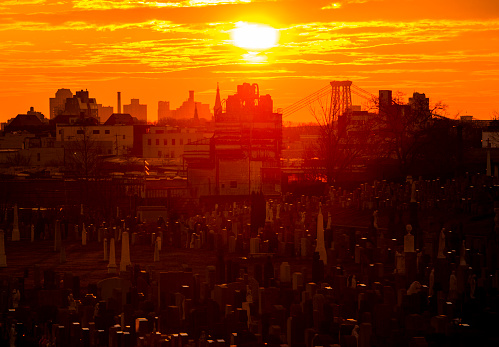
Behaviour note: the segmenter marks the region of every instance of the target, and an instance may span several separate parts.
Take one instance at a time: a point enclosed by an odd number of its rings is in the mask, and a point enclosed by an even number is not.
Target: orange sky
[[[223,98],[235,93],[237,85],[246,82],[259,84],[261,93],[272,95],[275,107],[283,108],[327,85],[329,81],[350,79],[358,86],[374,94],[380,89],[400,90],[408,95],[415,91],[426,93],[431,103],[442,101],[449,105],[449,116],[469,114],[481,119],[490,119],[494,111],[499,111],[499,0],[348,0],[327,1],[313,0],[53,0],[1,0],[0,8],[0,122],[34,107],[48,117],[49,100],[59,88],[85,89],[102,104],[116,107],[116,92],[121,91],[124,105],[133,97],[148,105],[148,119],[154,121],[157,117],[157,101],[162,100],[170,101],[171,107],[176,109],[188,96],[188,89],[196,90],[196,100],[213,105],[216,83],[220,83]],[[255,64],[245,59],[246,51],[232,44],[230,33],[238,21],[268,24],[279,30],[279,45],[259,54],[265,61]],[[304,110],[289,117],[285,121],[311,122],[313,118]]]

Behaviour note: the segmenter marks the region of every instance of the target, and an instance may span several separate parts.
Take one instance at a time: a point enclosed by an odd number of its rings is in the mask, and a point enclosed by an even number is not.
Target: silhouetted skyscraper
[[[176,109],[171,111],[172,118],[179,119],[192,119],[195,113],[195,109],[197,109],[198,116],[199,118],[210,119],[212,115],[211,114],[210,108],[208,104],[203,104],[200,102],[194,102],[194,91],[190,90],[189,93],[189,98],[185,101],[184,101],[180,107]]]
[[[95,98],[89,98],[89,91],[80,90],[71,98],[67,98],[64,106],[64,110],[58,115],[57,114],[55,118],[60,115],[68,116],[72,116],[81,119],[89,120],[89,118],[93,118],[93,122],[99,121],[98,114],[98,106]]]
[[[112,106],[103,106],[100,104],[98,104],[98,114],[99,118],[103,121],[107,120],[113,113],[114,111]]]
[[[420,93],[414,92],[412,98],[409,98],[409,102],[408,103],[411,107],[413,114],[416,114],[420,116],[430,116],[429,99],[428,97],[427,99],[424,93]]]
[[[222,108],[220,94],[219,85],[217,82],[217,88],[215,104],[214,109],[214,114],[215,116],[219,115],[222,111]]]
[[[127,113],[136,118],[140,122],[147,123],[147,105],[143,104],[140,104],[139,99],[131,99],[131,103],[128,105],[123,105],[123,109],[124,113]]]
[[[159,101],[158,104],[158,122],[162,122],[166,121],[166,119],[171,117],[170,104],[170,102],[168,101]]]
[[[55,97],[55,98],[49,98],[50,119],[54,118],[59,114],[63,112],[65,107],[66,99],[74,97],[73,96],[72,92],[68,89],[62,88],[56,92]]]

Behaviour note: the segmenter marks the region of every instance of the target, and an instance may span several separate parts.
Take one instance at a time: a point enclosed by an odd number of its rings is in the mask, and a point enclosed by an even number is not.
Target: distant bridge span
[[[318,90],[304,98],[287,107],[282,110],[283,118],[285,118],[298,111],[318,101],[318,100],[329,99],[329,105],[332,105],[335,109],[341,113],[352,107],[352,94],[353,94],[365,100],[372,101],[376,96],[365,90],[357,86],[350,81],[332,81],[330,84]]]

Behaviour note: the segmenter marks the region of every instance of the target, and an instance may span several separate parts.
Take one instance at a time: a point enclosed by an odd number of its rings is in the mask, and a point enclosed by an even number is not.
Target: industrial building
[[[282,115],[273,111],[273,102],[270,95],[260,95],[258,84],[245,83],[237,87],[237,93],[229,96],[225,101],[225,110],[220,99],[220,92],[218,88],[214,110],[215,129],[213,137],[189,144],[185,146],[184,158],[187,165],[189,184],[195,196],[222,195],[249,195],[253,192],[261,191],[267,195],[279,194],[281,179],[280,163],[282,142]]]

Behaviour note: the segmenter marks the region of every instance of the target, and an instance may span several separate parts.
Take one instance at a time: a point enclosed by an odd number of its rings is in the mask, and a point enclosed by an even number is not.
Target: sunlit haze
[[[195,100],[213,106],[218,81],[222,99],[235,92],[237,85],[245,82],[258,84],[262,93],[271,95],[276,108],[285,108],[328,84],[332,80],[351,80],[356,85],[376,95],[381,88],[404,92],[407,99],[414,92],[426,93],[432,103],[441,101],[449,106],[447,116],[470,115],[480,119],[490,119],[495,111],[499,111],[499,2],[495,0],[353,0],[322,1],[265,0],[5,0],[0,2],[0,119],[3,122],[32,107],[49,117],[49,100],[59,88],[67,88],[74,92],[87,89],[97,103],[117,109],[116,94],[120,90],[124,104],[135,98],[148,105],[148,120],[156,121],[158,100],[169,101],[173,110],[188,98],[189,90],[195,90]],[[297,122],[314,122],[308,110],[304,109],[283,120]]]

